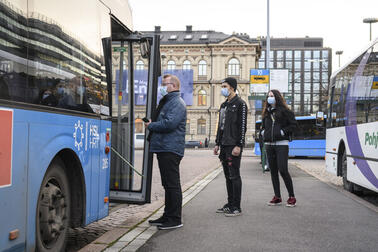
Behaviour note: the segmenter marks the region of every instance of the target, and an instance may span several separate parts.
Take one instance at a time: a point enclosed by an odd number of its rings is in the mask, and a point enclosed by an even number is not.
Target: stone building
[[[160,34],[161,38],[161,46],[162,70],[187,69],[193,69],[193,101],[192,105],[187,107],[187,140],[201,140],[203,143],[207,137],[209,141],[210,145],[214,145],[218,120],[218,111],[221,103],[225,100],[221,93],[220,85],[222,80],[227,77],[235,77],[238,81],[238,85],[237,92],[248,105],[249,109],[248,118],[248,127],[246,137],[246,142],[249,146],[254,141],[252,136],[254,129],[254,111],[248,102],[250,70],[252,68],[257,68],[258,60],[261,53],[259,41],[252,39],[246,34],[234,34],[230,35],[214,31],[194,31],[191,26],[187,26],[185,31],[162,31],[160,26],[156,26],[154,31],[147,31],[142,33],[149,33]],[[136,60],[136,68],[141,67],[147,63],[144,59],[140,58]],[[138,116],[137,110],[135,115]]]

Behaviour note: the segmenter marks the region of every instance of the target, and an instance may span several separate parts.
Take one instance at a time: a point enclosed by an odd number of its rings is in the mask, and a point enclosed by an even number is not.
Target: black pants
[[[284,181],[286,187],[288,191],[289,197],[294,197],[294,192],[292,180],[290,175],[288,171],[288,145],[265,145],[267,153],[273,187],[275,196],[281,198],[280,189],[280,185],[278,171],[279,171]]]
[[[157,153],[158,164],[159,166],[162,184],[165,190],[165,207],[163,216],[167,218],[171,222],[177,223],[181,223],[182,203],[182,193],[180,181],[179,165],[182,157],[176,154],[168,152],[163,152],[161,153]]]
[[[240,173],[240,165],[242,152],[239,156],[233,156],[232,151],[235,146],[221,146],[221,149],[219,157],[222,163],[223,168],[226,180],[226,185],[228,197],[228,205],[240,209],[241,195],[242,183]]]

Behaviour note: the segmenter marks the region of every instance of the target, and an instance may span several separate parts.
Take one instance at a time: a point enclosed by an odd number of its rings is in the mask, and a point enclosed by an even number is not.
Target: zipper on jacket
[[[272,142],[274,142],[274,127],[275,121],[272,121],[272,130],[271,134],[272,138]]]

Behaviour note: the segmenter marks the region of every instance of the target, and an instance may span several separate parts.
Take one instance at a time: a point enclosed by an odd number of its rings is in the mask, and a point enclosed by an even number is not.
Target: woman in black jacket
[[[295,119],[294,113],[290,110],[281,94],[278,90],[271,90],[268,94],[263,110],[262,117],[263,117],[262,124],[262,134],[266,147],[267,155],[271,173],[271,177],[275,196],[267,205],[281,205],[282,201],[280,193],[279,177],[278,172],[279,171],[287,188],[289,196],[286,206],[293,207],[296,205],[296,199],[294,193],[293,185],[291,177],[288,171],[288,144],[293,132],[297,127],[297,123]]]

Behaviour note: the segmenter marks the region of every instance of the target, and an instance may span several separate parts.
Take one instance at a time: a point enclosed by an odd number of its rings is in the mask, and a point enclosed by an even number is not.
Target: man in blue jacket
[[[163,216],[155,220],[150,220],[149,223],[156,226],[160,229],[171,229],[178,228],[183,226],[181,218],[182,206],[182,192],[180,182],[179,164],[184,154],[186,126],[186,105],[180,94],[180,81],[176,76],[167,74],[163,78],[160,90],[163,97],[160,101],[156,113],[150,122],[145,124],[150,132],[149,138],[150,142],[150,152],[156,153],[161,176],[162,184],[165,190],[165,207]]]

